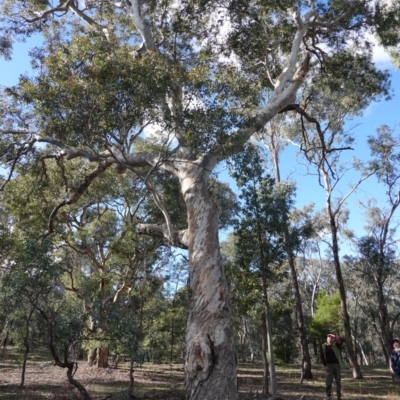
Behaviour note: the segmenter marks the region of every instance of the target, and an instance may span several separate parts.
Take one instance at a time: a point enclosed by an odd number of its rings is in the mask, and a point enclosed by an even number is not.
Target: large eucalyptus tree
[[[189,399],[237,399],[236,368],[229,297],[220,255],[218,237],[218,210],[211,198],[208,184],[210,175],[217,164],[240,151],[249,138],[286,107],[295,101],[296,93],[306,79],[310,80],[323,69],[326,60],[352,56],[355,52],[348,52],[350,42],[363,43],[374,13],[372,0],[335,0],[330,2],[309,0],[255,1],[228,0],[214,1],[65,0],[61,2],[37,0],[3,0],[1,4],[1,52],[6,58],[11,56],[12,40],[42,33],[43,44],[31,51],[34,77],[22,76],[18,86],[4,90],[1,116],[2,160],[9,170],[5,183],[21,174],[42,171],[40,183],[45,184],[45,167],[51,164],[60,167],[60,185],[65,185],[65,193],[57,198],[49,214],[49,232],[53,231],[62,209],[78,201],[94,180],[100,179],[107,169],[115,167],[120,171],[141,176],[165,218],[165,224],[140,223],[137,228],[140,233],[163,236],[170,245],[189,248],[191,293],[185,365],[187,394]],[[161,195],[152,179],[169,173],[177,179],[186,207],[188,228],[176,229]],[[85,164],[71,181],[62,180],[63,173],[79,157]],[[361,76],[364,70],[357,65],[350,66]]]

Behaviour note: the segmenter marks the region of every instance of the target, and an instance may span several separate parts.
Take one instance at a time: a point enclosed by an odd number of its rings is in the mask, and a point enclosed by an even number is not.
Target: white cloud
[[[374,35],[370,34],[369,33],[368,38],[373,44],[373,60],[375,63],[385,67],[392,67],[391,59],[389,55],[385,49],[379,43],[377,39]]]

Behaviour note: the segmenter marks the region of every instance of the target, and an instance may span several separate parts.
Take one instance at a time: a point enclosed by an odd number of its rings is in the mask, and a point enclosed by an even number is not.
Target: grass
[[[28,360],[27,370],[24,389],[19,389],[22,359],[20,355],[9,348],[0,358],[0,400],[42,400],[49,399],[52,394],[54,399],[73,400],[78,400],[79,396],[74,394],[71,390],[66,379],[66,371],[52,365],[46,352],[34,353]],[[142,368],[135,370],[134,394],[137,398],[144,399],[181,400],[185,398],[184,377],[183,364],[144,364]],[[400,385],[393,382],[388,370],[382,367],[362,367],[364,379],[360,380],[353,379],[349,367],[342,370],[342,388],[344,400],[376,400],[380,399],[393,400],[400,400]],[[325,374],[322,366],[315,364],[313,371],[313,379],[299,384],[300,368],[296,365],[277,365],[278,394],[288,400],[298,399],[303,394],[307,400],[322,400],[325,396]],[[121,363],[118,369],[99,369],[87,366],[85,362],[81,360],[75,378],[84,385],[94,399],[100,399],[108,395],[127,388],[129,384],[129,371],[127,363]],[[241,363],[238,367],[238,386],[241,399],[252,393],[261,393],[262,383],[262,365],[258,363]]]

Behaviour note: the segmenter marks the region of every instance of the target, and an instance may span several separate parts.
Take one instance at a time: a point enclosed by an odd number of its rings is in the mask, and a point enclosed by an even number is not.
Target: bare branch
[[[46,18],[48,15],[53,14],[57,12],[67,12],[74,0],[67,0],[64,4],[64,5],[56,7],[46,10],[41,14],[36,17],[30,19],[24,18],[25,22],[32,23]]]
[[[265,124],[268,122],[287,106],[294,101],[297,90],[301,85],[309,69],[310,54],[306,53],[301,63],[293,75],[291,80],[281,92],[274,91],[273,95],[269,102],[263,107],[259,109],[253,119],[249,122],[248,127],[240,129],[231,135],[231,139],[230,142],[221,146],[217,145],[212,151],[212,154],[216,157],[220,159],[228,157],[241,149],[247,140],[255,133],[264,128]]]
[[[71,10],[80,18],[84,21],[89,25],[93,27],[100,28],[102,28],[104,32],[105,27],[99,24],[76,7],[73,2],[70,5]]]
[[[26,130],[22,130],[4,129],[0,129],[0,133],[15,135],[19,135],[34,134],[34,132]]]
[[[137,233],[146,235],[151,236],[163,238],[169,240],[169,235],[170,235],[168,227],[164,224],[151,224],[139,223],[137,226]],[[187,230],[180,230],[178,231],[173,231],[174,245],[183,249],[188,249],[189,239]]]
[[[328,29],[333,27],[350,14],[351,10],[349,10],[347,11],[332,21],[328,22],[319,21],[315,21],[314,24],[319,27],[328,28]]]

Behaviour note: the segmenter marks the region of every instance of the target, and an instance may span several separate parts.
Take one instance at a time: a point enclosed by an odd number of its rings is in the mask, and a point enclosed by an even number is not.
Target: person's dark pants
[[[330,397],[332,393],[332,387],[333,379],[335,378],[337,397],[339,400],[341,397],[341,382],[340,365],[338,364],[328,364],[329,369],[326,373],[326,397]]]

